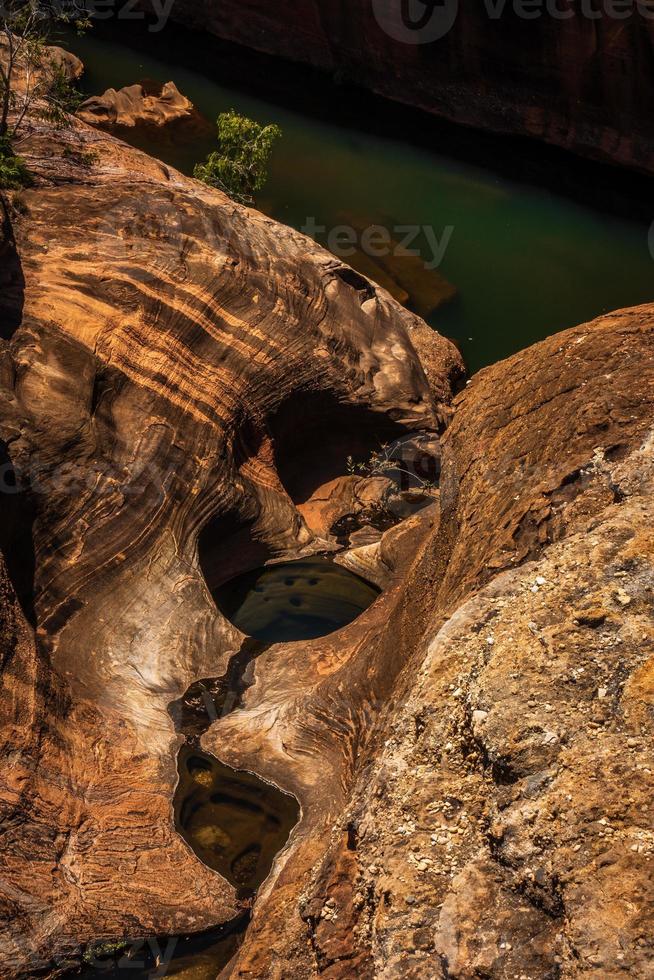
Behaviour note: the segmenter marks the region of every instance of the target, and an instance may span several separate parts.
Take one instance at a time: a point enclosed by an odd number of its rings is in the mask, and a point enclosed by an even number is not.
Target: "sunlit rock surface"
[[[462,372],[457,352],[389,297],[302,236],[76,121],[70,130],[55,133],[37,121],[22,149],[38,183],[8,202],[2,236],[2,327],[0,407],[4,489],[2,522],[4,618],[3,729],[1,963],[9,976],[72,961],[83,946],[107,938],[199,930],[238,916],[243,905],[233,886],[198,860],[174,829],[172,805],[180,739],[167,708],[198,678],[220,676],[246,639],[218,612],[208,589],[271,558],[306,556],[335,546],[309,529],[292,499],[298,484],[310,494],[346,471],[348,454],[364,461],[382,440],[418,430],[437,434],[449,416],[451,381]],[[333,741],[328,716],[319,739],[304,749],[314,771],[323,765],[321,741]],[[272,776],[284,790],[300,788],[287,759]],[[351,766],[334,741],[332,769],[345,786]],[[348,661],[364,622],[338,646],[337,660]],[[432,392],[413,345],[427,352],[438,389]],[[206,568],[199,567],[199,532],[205,535]],[[270,776],[274,761],[261,757],[259,768]],[[359,712],[356,695],[346,712]],[[334,803],[326,795],[322,818]],[[289,672],[288,684],[304,683]]]
[[[377,724],[360,755],[344,809],[334,822],[326,855],[312,840],[291,855],[267,907],[258,910],[232,976],[422,977],[649,977],[652,959],[654,828],[651,806],[654,768],[652,702],[654,555],[652,527],[654,492],[654,309],[623,311],[563,333],[479,374],[455,403],[454,419],[444,441],[441,519],[420,547],[392,616],[366,641],[368,665],[401,657],[407,665],[385,705],[376,704]],[[261,709],[254,689],[250,712],[229,722],[253,730]],[[322,681],[324,704],[338,702],[338,683]],[[299,901],[292,884],[300,867],[305,876]],[[241,746],[231,760],[248,759]]]
[[[79,107],[77,114],[84,122],[110,129],[116,127],[155,126],[159,127],[192,117],[194,110],[193,104],[181,94],[173,82],[161,83],[136,83],[118,90],[111,88],[102,95],[89,97]]]
[[[237,865],[237,886],[202,862],[174,828],[178,754],[190,723],[184,697],[205,678],[221,699],[234,657],[247,666],[230,707],[195,728],[198,752],[262,778],[296,799],[300,818],[258,892],[243,944],[224,975],[243,978],[547,977],[650,977],[652,957],[652,697],[654,308],[621,311],[563,333],[482,372],[451,402],[462,369],[455,349],[377,288],[294,231],[244,208],[80,122],[58,134],[39,123],[23,150],[38,184],[7,204],[1,246],[0,446],[5,491],[0,526],[0,645],[3,779],[0,788],[0,962],[5,976],[56,975],[96,941],[204,930],[243,917],[253,865]],[[323,638],[256,648],[217,610],[210,593],[234,577],[269,561],[336,552],[339,561],[378,584],[384,591],[352,624]],[[372,504],[389,504],[386,485],[350,473],[348,457],[365,463],[381,444],[422,433],[440,459],[433,501],[377,529],[368,520]],[[191,828],[213,849],[229,831],[202,821]],[[364,525],[343,535],[339,520],[365,513]],[[281,815],[261,806],[262,822]]]

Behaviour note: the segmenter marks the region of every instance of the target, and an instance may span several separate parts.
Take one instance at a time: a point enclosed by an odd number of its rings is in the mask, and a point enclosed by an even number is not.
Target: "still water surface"
[[[372,224],[429,226],[439,242],[448,226],[453,230],[439,270],[458,290],[457,298],[427,317],[433,326],[459,343],[471,371],[493,362],[545,336],[608,311],[654,299],[654,264],[648,249],[648,228],[653,216],[644,205],[640,220],[614,216],[552,191],[500,177],[486,143],[480,139],[479,161],[474,165],[448,156],[448,144],[435,152],[396,138],[366,131],[366,118],[359,130],[286,106],[260,83],[255,97],[250,86],[230,86],[215,80],[206,58],[197,57],[203,71],[193,69],[187,43],[178,47],[155,34],[150,46],[166,52],[165,57],[130,47],[123,39],[118,43],[92,33],[83,38],[69,37],[66,43],[86,62],[85,92],[98,93],[148,78],[163,82],[171,79],[209,121],[231,107],[260,121],[279,123],[284,133],[275,150],[269,182],[258,198],[259,209],[299,229],[312,219],[327,230],[350,220],[357,226]],[[215,147],[211,129],[184,141],[160,134],[136,139],[137,144],[187,173]],[[423,234],[415,243],[429,262],[433,249]],[[625,186],[632,179],[627,173],[620,179]],[[437,125],[426,116],[424,127]]]
[[[267,566],[244,574],[230,581],[217,590],[214,597],[221,611],[244,633],[266,643],[293,642],[325,636],[351,623],[375,601],[379,594],[379,589],[335,563],[323,558],[313,558]]]

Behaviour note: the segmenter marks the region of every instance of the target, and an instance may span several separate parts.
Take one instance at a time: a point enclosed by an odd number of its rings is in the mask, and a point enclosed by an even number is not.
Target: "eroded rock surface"
[[[200,678],[220,675],[246,640],[217,610],[207,588],[268,558],[314,554],[331,546],[308,528],[286,487],[345,475],[348,453],[364,460],[381,440],[417,430],[439,433],[448,415],[449,375],[461,370],[458,354],[381,291],[295,232],[245,208],[79,122],[60,134],[35,121],[21,150],[37,179],[15,210],[8,199],[3,234],[3,290],[0,406],[4,485],[13,511],[1,517],[8,568],[3,609],[12,629],[5,630],[2,822],[2,926],[0,956],[6,976],[64,968],[86,946],[105,939],[198,930],[235,918],[243,907],[230,883],[201,864],[174,829],[172,807],[179,745],[168,707]],[[411,338],[443,353],[441,388],[434,399]],[[293,420],[297,461],[281,438],[289,411]],[[199,566],[197,542],[201,530],[211,543],[206,570]],[[275,779],[291,790],[298,782],[285,764]],[[335,753],[334,777],[342,782],[343,757]],[[345,659],[362,626],[335,656]],[[324,741],[330,738],[329,718],[323,719]]]
[[[163,84],[137,83],[118,90],[110,88],[103,95],[90,97],[83,102],[76,114],[85,122],[110,129],[116,127],[154,126],[159,127],[190,118],[194,113],[193,104],[181,94],[173,82],[169,81]]]
[[[398,611],[367,645],[370,666],[391,653],[408,663],[360,760],[349,804],[334,825],[329,851],[310,870],[300,899],[273,928],[284,931],[276,941],[262,914],[257,915],[232,976],[419,977],[647,977],[651,974],[654,852],[651,681],[654,650],[654,542],[651,529],[654,481],[654,310],[645,308],[612,315],[557,336],[478,375],[455,403],[454,420],[445,438],[441,519],[407,577]],[[281,878],[292,878],[292,854]]]
[[[36,121],[22,150],[38,179],[17,208],[7,199],[3,234],[0,426],[4,490],[0,543],[0,641],[3,778],[0,794],[0,960],[5,976],[58,975],[98,940],[198,931],[241,917],[250,900],[201,862],[173,828],[179,735],[175,709],[201,689],[223,699],[231,665],[248,662],[236,704],[196,727],[194,747],[233,768],[249,770],[297,798],[301,817],[258,892],[243,946],[223,974],[235,978],[463,978],[650,977],[652,957],[652,698],[654,307],[621,311],[554,337],[476,376],[451,403],[462,365],[455,349],[375,286],[296,233],[78,122],[61,134]],[[439,492],[372,540],[351,536],[338,559],[385,587],[373,605],[348,627],[321,639],[256,648],[217,611],[210,590],[267,561],[335,551],[334,521],[385,501],[387,485],[349,473],[348,456],[365,464],[384,442],[427,434],[442,465]]]

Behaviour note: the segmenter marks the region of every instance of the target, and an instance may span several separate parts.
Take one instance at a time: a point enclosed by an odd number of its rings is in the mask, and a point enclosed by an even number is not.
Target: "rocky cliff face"
[[[282,0],[274,6],[262,0],[253,0],[245,7],[237,0],[228,0],[218,5],[196,0],[175,0],[171,16],[181,23],[274,55],[314,65],[381,94],[464,124],[501,133],[526,135],[596,158],[652,172],[654,165],[654,70],[651,57],[654,23],[646,5],[524,4],[528,16],[520,16],[523,4],[406,3],[402,0],[355,0],[347,5],[330,0]],[[619,6],[619,17],[611,16],[612,9]]]
[[[312,943],[308,952],[296,918],[290,914],[278,950],[297,954],[293,969],[276,973],[255,931],[274,941],[256,915],[236,976],[419,977],[468,978],[647,977],[651,971],[652,943],[654,829],[648,805],[653,790],[652,701],[654,552],[652,536],[654,312],[649,308],[619,313],[566,332],[479,374],[456,402],[454,419],[445,439],[440,525],[431,532],[405,582],[404,612],[378,640],[404,652],[407,665],[380,720],[374,751],[369,751],[324,857],[316,863],[297,908]]]
[[[58,975],[98,940],[195,932],[235,920],[250,903],[226,877],[204,865],[176,831],[173,819],[181,732],[195,731],[194,745],[236,769],[254,772],[296,799],[299,820],[258,893],[244,943],[223,975],[246,977],[648,977],[652,958],[652,683],[654,308],[624,311],[566,332],[477,375],[451,404],[461,365],[455,349],[377,288],[306,239],[77,121],[63,134],[38,123],[24,149],[37,185],[6,205],[2,244],[0,403],[3,494],[0,582],[3,778],[0,793],[0,959],[4,976]],[[336,523],[385,498],[385,484],[348,475],[347,455],[361,459],[395,436],[407,436],[441,458],[440,499],[379,534],[361,526],[338,559],[383,585],[383,594],[355,623],[325,638],[257,649],[217,609],[208,590],[263,561],[336,551]],[[193,729],[199,681],[216,693],[238,659],[251,659],[234,711],[209,714]]]

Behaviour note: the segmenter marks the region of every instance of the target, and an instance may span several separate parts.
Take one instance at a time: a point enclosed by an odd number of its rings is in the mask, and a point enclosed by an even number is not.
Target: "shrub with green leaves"
[[[23,160],[18,156],[14,154],[10,141],[5,138],[0,138],[0,189],[5,190],[15,190],[29,185],[32,181],[28,170]]]
[[[239,203],[253,204],[254,194],[263,187],[268,177],[268,167],[274,143],[282,134],[281,129],[273,124],[264,126],[232,110],[218,116],[217,124],[219,149],[209,155],[204,163],[195,166],[194,177],[223,191]]]

